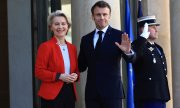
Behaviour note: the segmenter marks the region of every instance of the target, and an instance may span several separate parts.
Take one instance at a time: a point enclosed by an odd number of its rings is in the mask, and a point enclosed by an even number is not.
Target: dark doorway
[[[1,69],[0,74],[1,74],[0,77],[0,87],[1,85],[0,94],[0,104],[2,108],[8,108],[10,107],[9,103],[10,105],[9,99],[10,101],[9,96],[9,78],[8,61],[8,33],[7,28],[8,30],[7,23],[7,1],[5,0],[1,0],[0,3],[0,67],[1,65],[0,71]]]

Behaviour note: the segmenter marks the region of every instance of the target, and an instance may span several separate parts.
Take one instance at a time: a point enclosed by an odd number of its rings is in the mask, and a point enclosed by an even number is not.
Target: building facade
[[[0,51],[1,49],[0,58],[1,69],[0,82],[0,103],[3,108],[40,108],[40,100],[36,94],[39,87],[39,81],[34,78],[34,66],[37,49],[40,43],[45,41],[50,38],[47,28],[47,17],[50,12],[57,9],[61,9],[71,17],[72,23],[72,27],[68,35],[67,40],[71,42],[76,45],[79,51],[80,40],[82,36],[89,32],[93,30],[95,26],[91,18],[91,14],[90,10],[92,5],[99,0],[1,0],[0,3]],[[180,108],[180,94],[179,96],[180,88],[180,84],[178,83],[180,79],[180,72],[179,74],[180,66],[180,57],[179,59],[180,51],[179,45],[180,38],[179,33],[180,35],[180,21],[177,20],[180,18],[180,9],[178,5],[180,2],[179,0],[142,0],[143,15],[156,15],[158,21],[161,25],[159,29],[159,36],[158,43],[164,48],[167,59],[168,67],[168,77],[169,85],[171,93],[171,100],[167,104],[167,108]],[[111,5],[112,9],[111,19],[110,24],[114,27],[118,29],[123,29],[124,21],[124,0],[105,0]],[[76,104],[76,108],[85,108],[84,97],[85,86],[86,80],[86,73],[81,73],[81,77],[80,82],[77,83],[77,87],[79,96],[79,100]],[[133,25],[135,29],[134,32],[136,31],[137,5],[138,0],[130,0]],[[125,70],[122,70],[123,78],[126,77]],[[125,78],[124,79],[124,83],[126,83]],[[126,106],[124,103],[124,108]]]

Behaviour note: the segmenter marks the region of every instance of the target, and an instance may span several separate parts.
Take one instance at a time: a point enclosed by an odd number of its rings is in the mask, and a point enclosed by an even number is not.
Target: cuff
[[[56,76],[56,81],[58,81],[60,77],[61,73],[57,73]]]
[[[126,54],[127,53],[124,53],[128,56],[134,55],[134,52],[131,48],[130,53]]]

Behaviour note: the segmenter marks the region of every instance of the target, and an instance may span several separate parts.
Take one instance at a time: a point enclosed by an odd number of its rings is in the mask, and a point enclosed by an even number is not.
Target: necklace
[[[66,45],[60,45],[62,50],[65,51],[66,49]]]

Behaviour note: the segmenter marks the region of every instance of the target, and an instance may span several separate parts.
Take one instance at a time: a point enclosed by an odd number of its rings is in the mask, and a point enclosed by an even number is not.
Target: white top
[[[67,45],[59,45],[60,49],[62,53],[64,64],[65,68],[65,72],[66,74],[70,74],[70,61],[69,54],[68,50]]]
[[[98,40],[99,36],[98,31],[102,31],[103,32],[102,35],[102,41],[103,41],[105,34],[109,26],[106,26],[104,29],[100,30],[99,30],[96,28],[93,40],[94,49],[96,46],[96,44]]]

